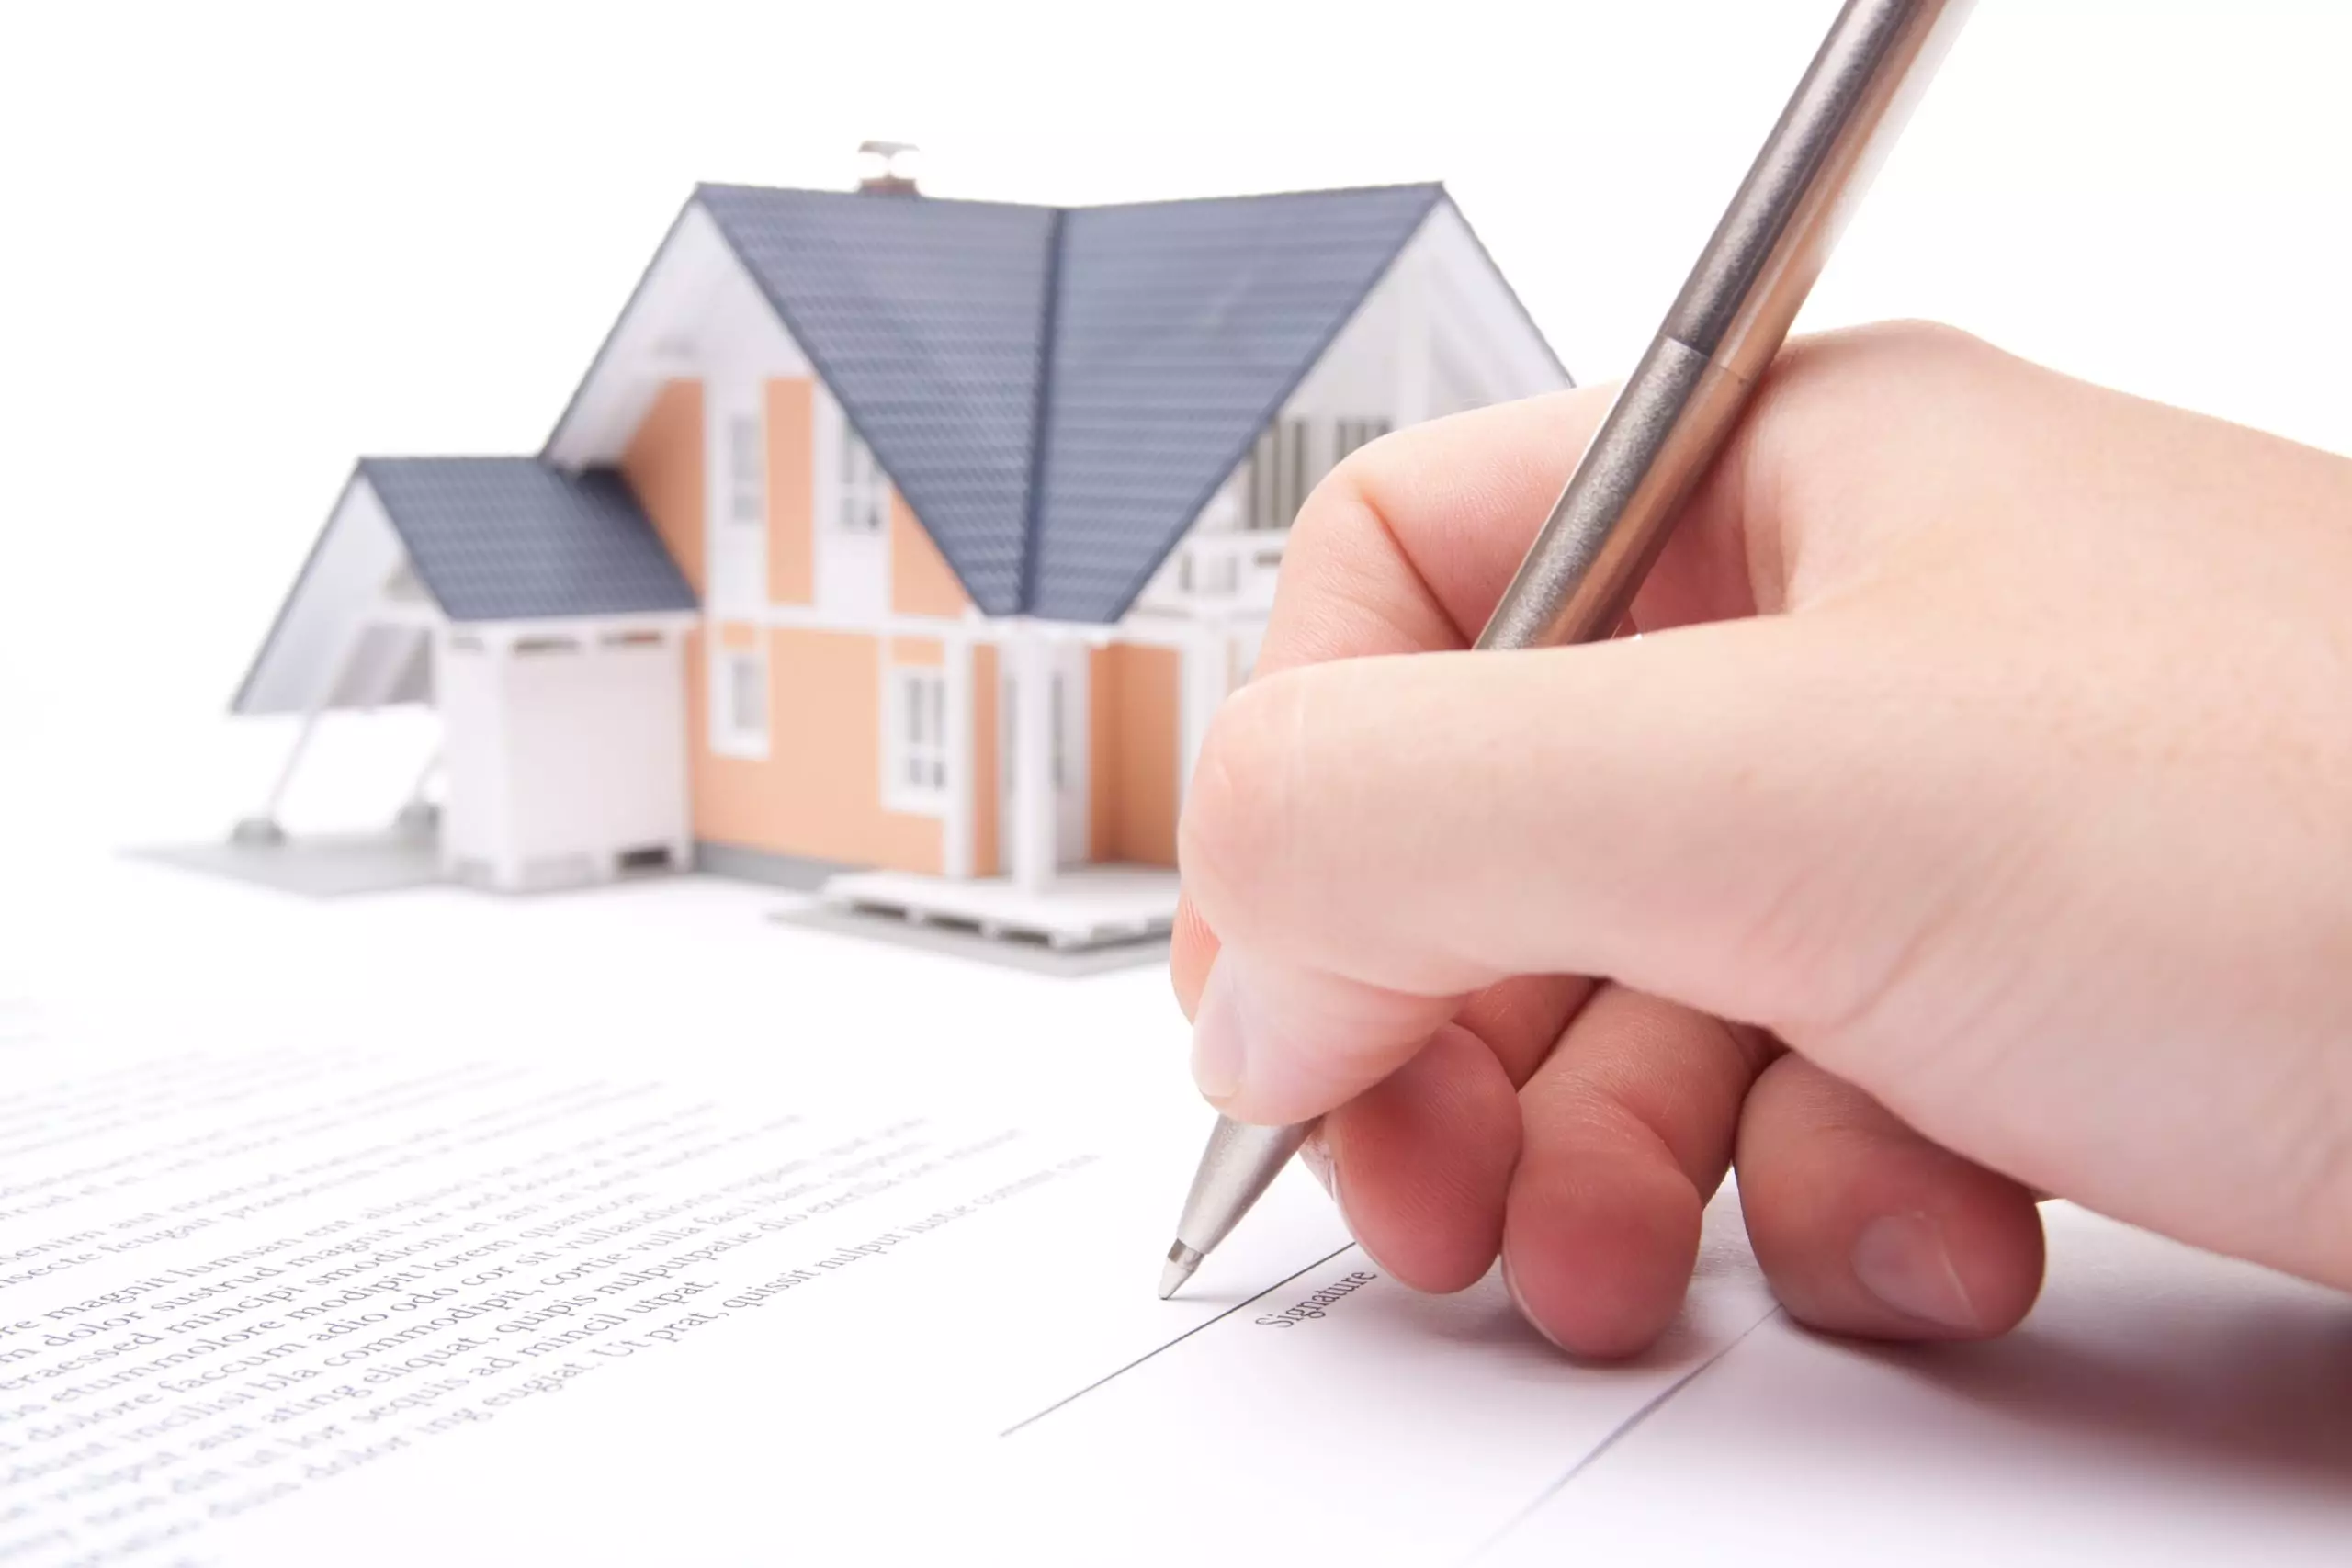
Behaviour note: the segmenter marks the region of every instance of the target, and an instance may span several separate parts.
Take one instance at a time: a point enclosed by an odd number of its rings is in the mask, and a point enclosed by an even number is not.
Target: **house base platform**
[[[128,852],[136,857],[305,897],[322,898],[387,893],[446,882],[434,834],[396,828],[378,832],[286,836],[274,842],[253,836],[200,844],[144,848]]]
[[[821,902],[833,908],[897,915],[910,922],[961,926],[991,939],[1036,942],[1059,951],[1079,951],[1163,938],[1172,930],[1179,882],[1175,872],[1148,866],[1114,864],[1073,867],[1040,889],[1023,888],[1007,878],[954,879],[888,871],[852,873],[830,878],[820,892]]]

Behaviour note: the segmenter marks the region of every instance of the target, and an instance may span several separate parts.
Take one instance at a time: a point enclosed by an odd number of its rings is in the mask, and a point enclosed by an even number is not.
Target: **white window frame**
[[[766,521],[765,423],[757,413],[735,413],[727,422],[728,522],[734,525],[763,526]]]
[[[708,705],[712,749],[719,754],[764,760],[770,752],[771,672],[765,649],[756,646],[749,649],[719,647],[714,653],[710,673]]]
[[[1181,557],[1179,562],[1178,587],[1181,592],[1202,598],[1230,598],[1238,592],[1240,584],[1240,562],[1238,557],[1228,551],[1204,557],[1198,552],[1187,550]]]
[[[839,532],[855,537],[880,537],[888,528],[889,485],[876,457],[843,413],[839,422],[841,440],[838,455],[832,522]]]
[[[957,776],[949,744],[947,671],[942,665],[904,664],[886,666],[882,771],[884,807],[892,811],[938,816],[947,814]]]

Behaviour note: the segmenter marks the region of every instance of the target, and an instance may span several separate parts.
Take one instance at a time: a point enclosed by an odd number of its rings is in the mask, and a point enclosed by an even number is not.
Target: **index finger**
[[[1507,584],[1614,393],[1611,388],[1586,388],[1473,412],[1398,431],[1352,454],[1312,491],[1294,524],[1257,668],[1263,672],[1336,659],[1462,649],[1469,645]]]
[[[1256,662],[1255,674],[1338,659],[1466,648],[1484,624],[1613,397],[1612,387],[1592,387],[1513,402],[1410,427],[1356,450],[1314,490],[1295,522],[1282,568],[1282,583]],[[1181,897],[1171,941],[1170,977],[1188,1018],[1218,948],[1215,936]]]

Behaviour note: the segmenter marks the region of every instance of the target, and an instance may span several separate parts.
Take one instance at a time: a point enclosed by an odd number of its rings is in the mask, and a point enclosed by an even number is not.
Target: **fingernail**
[[[1926,1213],[1885,1215],[1871,1222],[1860,1232],[1851,1252],[1851,1265],[1858,1280],[1872,1295],[1902,1314],[1953,1330],[1978,1332],[1983,1324],[1950,1257],[1939,1228]]]
[[[1204,985],[1194,1017],[1192,1070],[1201,1093],[1214,1103],[1229,1100],[1241,1088],[1247,1055],[1247,1027],[1243,995],[1247,986],[1238,973],[1240,963],[1229,950],[1216,958]]]
[[[1344,1226],[1359,1249],[1379,1271],[1393,1278],[1395,1274],[1364,1240],[1361,1230],[1350,1216],[1339,1164],[1326,1156],[1326,1185]]]
[[[1319,1126],[1304,1140],[1299,1151],[1300,1160],[1337,1204],[1340,1197],[1335,1184],[1334,1164]],[[1340,1210],[1344,1218],[1344,1207]]]
[[[1319,1126],[1302,1144],[1299,1153],[1300,1160],[1322,1185],[1333,1202],[1345,1227],[1357,1247],[1380,1271],[1394,1277],[1394,1270],[1389,1269],[1363,1240],[1361,1231],[1350,1216],[1340,1177],[1340,1167],[1332,1156]]]
[[[1566,1348],[1553,1335],[1531,1308],[1518,1287],[1512,1271],[1509,1251],[1506,1247],[1500,1255],[1499,1272],[1508,1296],[1523,1319],[1555,1348],[1566,1351]]]

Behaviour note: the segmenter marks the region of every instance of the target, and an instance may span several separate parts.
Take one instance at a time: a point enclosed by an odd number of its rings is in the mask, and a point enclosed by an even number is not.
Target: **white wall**
[[[1413,320],[1410,297],[1419,285],[1410,260],[1415,244],[1410,241],[1285,402],[1283,417],[1307,416],[1322,422],[1340,417],[1379,417],[1396,421],[1408,330]]]
[[[505,853],[513,812],[508,793],[502,656],[478,636],[461,632],[455,637],[446,632],[435,639],[435,685],[441,733],[444,803],[440,829],[440,852],[445,869],[469,863],[495,868]]]
[[[691,852],[681,641],[669,634],[653,642],[618,641],[608,628],[549,626],[533,627],[520,639],[498,632],[481,651],[465,650],[466,629],[444,640],[441,661],[448,807],[444,820],[443,861],[471,878],[513,890],[603,880],[615,873],[616,855],[666,847],[681,865]]]
[[[674,638],[656,643],[616,646],[603,640],[573,652],[517,652],[507,663],[510,790],[515,818],[515,852],[525,866],[583,855],[602,874],[605,857],[647,848],[672,847],[682,863],[690,840],[681,647]]]

